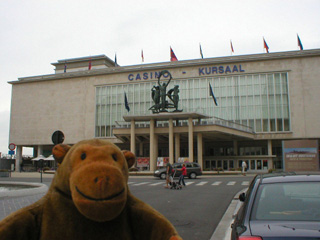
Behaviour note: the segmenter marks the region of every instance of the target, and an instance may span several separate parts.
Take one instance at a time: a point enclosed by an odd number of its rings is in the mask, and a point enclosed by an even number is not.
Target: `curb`
[[[231,239],[231,225],[233,221],[235,216],[239,209],[242,203],[238,200],[239,196],[242,192],[246,192],[248,188],[245,188],[236,194],[230,204],[219,223],[212,236],[209,240],[218,240],[216,239],[223,240],[227,240]]]
[[[4,185],[9,186],[7,185],[16,186],[22,186],[26,187],[26,188],[15,190],[6,191],[0,192],[0,199],[6,198],[9,197],[21,197],[26,196],[39,194],[46,193],[48,190],[48,186],[44,185],[46,184],[36,183],[16,182],[2,181],[1,180],[0,185]]]

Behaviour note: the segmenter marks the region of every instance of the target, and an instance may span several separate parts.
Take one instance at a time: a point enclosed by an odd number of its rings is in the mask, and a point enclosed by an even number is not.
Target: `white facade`
[[[265,159],[269,161],[268,169],[273,167],[270,161],[281,158],[272,152],[272,147],[279,146],[280,140],[297,139],[320,139],[320,110],[318,106],[318,95],[320,91],[320,49],[310,50],[237,56],[129,66],[115,67],[110,59],[103,55],[87,58],[61,60],[53,64],[56,68],[56,74],[21,78],[12,82],[12,98],[10,128],[10,141],[20,147],[33,147],[49,151],[53,147],[51,138],[53,131],[60,130],[65,134],[65,144],[73,144],[81,140],[96,137],[108,138],[124,147],[130,147],[130,137],[118,138],[114,136],[113,127],[117,128],[116,121],[123,121],[123,116],[141,116],[153,114],[148,109],[152,105],[151,92],[150,86],[157,84],[157,72],[164,70],[170,71],[174,80],[172,84],[177,83],[180,87],[180,98],[181,108],[188,112],[195,112],[249,126],[256,130],[252,136],[246,139],[240,136],[229,134],[225,137],[221,128],[213,132],[213,125],[204,131],[195,129],[195,133],[202,131],[204,144],[214,142],[218,147],[220,142],[230,142],[233,149],[229,159],[241,160],[240,154],[242,141],[257,145],[261,142],[267,149],[262,157],[254,154],[243,160],[254,158]],[[273,100],[268,96],[266,108],[260,108],[261,115],[267,115],[265,122],[256,117],[251,121],[249,115],[257,116],[258,109],[254,94],[249,95],[249,91],[254,91],[253,80],[256,75],[260,81],[265,75],[268,86],[268,76],[272,77]],[[97,133],[97,127],[101,126],[99,117],[103,108],[98,109],[99,91],[105,91],[105,95],[117,93],[114,98],[109,98],[109,105],[117,106],[115,112],[105,106],[104,115],[108,119],[112,130],[105,134]],[[230,95],[228,87],[222,84],[229,80],[233,82],[248,79],[249,83],[243,88],[246,93],[242,100]],[[212,85],[216,97],[218,101],[218,106],[214,106],[208,91],[208,82]],[[204,150],[202,162],[204,168],[206,159],[215,160],[218,156],[210,156],[210,150]],[[272,121],[278,117],[272,115],[270,111],[277,113],[280,108],[282,112],[288,110],[288,116]],[[123,95],[125,91],[128,95],[128,100],[132,110],[128,113],[124,106]],[[195,90],[198,83],[203,85],[200,94]],[[286,82],[287,93],[282,89],[284,85],[277,85],[277,80],[280,84]],[[143,151],[137,141],[135,149],[139,149],[141,156]],[[85,69],[90,60],[92,64],[91,70]],[[167,135],[166,131],[159,131],[159,135]],[[256,131],[260,121],[262,130]],[[141,138],[142,145],[149,138]],[[270,107],[273,101],[277,102],[274,108]],[[263,102],[260,86],[260,102]],[[197,139],[195,134],[194,141],[197,147]],[[266,122],[269,128],[263,129]],[[281,92],[278,100],[276,93]],[[141,92],[142,85],[146,93]],[[190,82],[195,84],[188,88]],[[68,69],[64,72],[65,63]],[[222,160],[229,157],[221,156]],[[271,93],[271,86],[267,94]],[[199,101],[192,101],[197,97]],[[247,116],[240,116],[245,112]],[[141,136],[146,134],[142,131]]]

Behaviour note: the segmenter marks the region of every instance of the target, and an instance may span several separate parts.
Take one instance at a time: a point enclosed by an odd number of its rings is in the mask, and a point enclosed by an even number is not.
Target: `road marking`
[[[128,185],[135,186],[148,185],[153,186],[157,186],[162,184],[165,185],[165,182],[159,181],[161,182],[150,183],[152,182],[139,182],[141,183],[133,182],[128,182]],[[216,181],[211,184],[213,186],[218,186],[222,184],[224,182],[220,181]],[[202,181],[194,185],[198,186],[202,186],[208,183],[208,181]],[[231,181],[226,184],[226,185],[231,186],[235,185],[238,182],[234,181]],[[242,181],[241,185],[246,186],[247,186],[251,183],[248,181]],[[189,182],[189,181],[185,183],[187,186],[196,183],[194,182]]]
[[[214,182],[212,185],[215,186],[219,185],[223,182],[219,181]]]
[[[150,186],[154,186],[162,184],[166,184],[163,182],[160,182],[156,183],[150,184]]]
[[[231,186],[229,185],[235,185],[236,182],[235,181],[231,181],[230,183],[229,181],[227,185]]]
[[[195,182],[186,182],[186,184],[187,186],[193,184]]]
[[[202,186],[208,183],[209,182],[201,182],[195,185],[199,186]]]
[[[134,186],[138,186],[143,185],[150,183],[151,182],[140,182],[142,183],[133,184]]]

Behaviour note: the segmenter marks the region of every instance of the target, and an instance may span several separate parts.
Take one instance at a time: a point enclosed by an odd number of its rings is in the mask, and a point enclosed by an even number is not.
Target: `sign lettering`
[[[199,73],[199,76],[204,75],[220,74],[224,74],[239,73],[245,72],[245,71],[242,67],[242,65],[233,65],[233,66],[228,65],[226,66],[218,66],[206,67],[202,67],[198,69]]]

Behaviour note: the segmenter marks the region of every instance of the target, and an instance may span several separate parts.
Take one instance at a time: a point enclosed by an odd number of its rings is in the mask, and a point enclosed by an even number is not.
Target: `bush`
[[[0,172],[9,172],[9,170],[7,169],[0,169]]]

